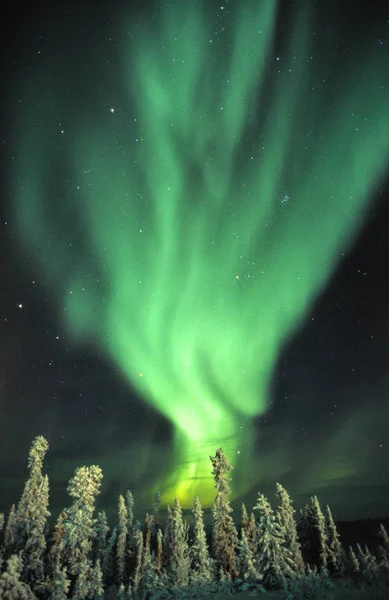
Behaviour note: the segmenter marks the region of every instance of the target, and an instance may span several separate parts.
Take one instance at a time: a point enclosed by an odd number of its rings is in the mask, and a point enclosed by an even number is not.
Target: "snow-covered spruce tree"
[[[72,596],[72,600],[84,600],[88,599],[99,600],[103,600],[104,593],[104,589],[102,581],[102,571],[100,565],[100,561],[97,561],[93,568],[91,566],[87,561],[83,561],[82,566],[77,576]]]
[[[7,567],[0,576],[0,596],[1,600],[36,600],[36,597],[28,584],[24,583],[20,580],[23,569],[23,560],[21,555],[12,554],[7,561]]]
[[[349,548],[348,559],[347,571],[353,582],[359,584],[362,580],[362,574],[360,562],[357,557],[352,546],[350,544]]]
[[[109,532],[109,528],[107,518],[105,510],[98,512],[94,528],[95,532],[92,555],[93,557],[93,563],[100,559],[100,564],[102,564],[104,560],[105,552],[107,544],[107,537]]]
[[[325,519],[318,500],[317,496],[313,496],[305,507],[301,515],[301,519],[298,528],[300,539],[302,543],[303,554],[306,563],[314,564],[318,567],[320,571],[326,571],[328,562],[328,548],[327,543],[328,539]]]
[[[311,498],[313,523],[313,543],[311,547],[315,555],[314,557],[314,561],[318,568],[322,571],[327,569],[329,554],[327,543],[328,543],[328,538],[325,518],[320,506],[317,496],[316,495]]]
[[[343,576],[345,569],[345,555],[344,550],[340,541],[340,534],[339,534],[329,506],[327,504],[326,510],[327,514],[326,525],[327,538],[326,545],[328,549],[328,568],[331,574],[337,576]]]
[[[104,553],[102,563],[103,581],[106,583],[111,583],[115,576],[115,551],[117,539],[117,526],[115,526],[112,531],[108,539],[106,547]]]
[[[118,520],[116,552],[117,582],[120,585],[124,580],[126,569],[126,563],[128,535],[128,513],[124,497],[119,494],[118,511]]]
[[[246,507],[244,503],[242,503],[241,506],[242,515],[241,520],[241,528],[245,530],[246,536],[249,523],[249,518]]]
[[[304,561],[307,565],[312,562],[312,558],[310,550],[310,546],[311,546],[314,528],[314,524],[313,511],[311,503],[307,503],[304,508],[305,509],[300,509],[300,517],[297,523],[297,530],[298,536],[301,546]]]
[[[72,595],[72,600],[85,600],[91,596],[90,592],[91,576],[91,567],[87,560],[83,560],[80,564],[75,582],[74,589]]]
[[[125,498],[126,502],[127,514],[128,515],[127,520],[127,527],[128,531],[127,540],[127,552],[130,559],[134,557],[136,548],[135,549],[134,528],[134,497],[131,491],[127,490]]]
[[[47,544],[46,538],[47,518],[51,515],[48,510],[49,500],[49,483],[48,476],[45,475],[37,492],[37,496],[35,504],[35,512],[33,518],[31,515],[27,537],[23,551],[24,567],[24,579],[31,587],[35,591],[44,580],[44,566]]]
[[[356,554],[359,562],[362,576],[364,583],[371,584],[376,580],[379,574],[380,569],[376,558],[370,551],[366,543],[363,550],[361,546],[358,542],[357,546],[357,550]]]
[[[4,524],[5,520],[5,516],[4,513],[0,513],[0,532],[2,531]]]
[[[165,562],[163,543],[163,534],[161,529],[159,528],[157,532],[156,544],[155,559],[155,567],[157,576],[158,584],[158,588],[162,590],[168,588],[170,583],[168,573],[165,567],[166,560]],[[156,592],[153,593],[156,595]]]
[[[128,518],[127,527],[130,534],[131,532],[133,527],[134,515],[134,498],[132,493],[129,489],[128,491],[127,489],[126,496],[127,520]]]
[[[101,567],[100,560],[97,560],[94,565],[90,577],[89,592],[89,597],[93,598],[93,600],[102,600],[104,596],[103,575]]]
[[[12,504],[11,508],[8,515],[7,522],[4,533],[4,548],[7,555],[10,555],[15,545],[15,539],[14,535],[16,526],[16,508],[15,504]]]
[[[160,491],[159,490],[156,492],[155,501],[153,507],[153,533],[155,538],[156,538],[157,532],[160,526],[160,512],[161,500],[162,500]]]
[[[167,515],[164,532],[163,540],[163,544],[165,559],[168,568],[170,568],[171,561],[171,557],[173,550],[173,540],[172,536],[173,528],[173,517],[172,512],[169,506],[167,506]]]
[[[48,600],[67,600],[70,586],[71,582],[66,573],[66,569],[61,567],[58,560],[55,566],[52,574],[50,580],[46,583],[47,597]]]
[[[135,554],[136,558],[136,564],[132,580],[132,588],[133,592],[136,596],[139,590],[142,578],[142,564],[143,558],[144,540],[142,531],[134,530],[134,537],[136,552]]]
[[[222,572],[226,578],[234,578],[238,576],[237,559],[238,538],[236,529],[231,516],[232,510],[229,500],[230,491],[229,482],[229,473],[232,469],[229,459],[224,453],[222,448],[218,448],[214,457],[210,456],[213,468],[213,474],[217,491],[217,495],[213,505],[212,514],[213,519],[212,534],[212,544],[213,556],[217,573]]]
[[[295,567],[290,549],[285,547],[285,537],[284,532],[269,502],[264,495],[260,493],[257,500],[254,510],[258,513],[257,521],[256,536],[258,551],[256,561],[256,567],[263,577],[263,584],[270,589],[282,588],[285,577],[296,577]]]
[[[257,553],[256,530],[256,523],[255,516],[253,512],[251,512],[247,529],[246,534],[247,541],[250,547],[254,560],[256,560]]]
[[[381,550],[382,557],[386,557],[387,560],[389,560],[389,537],[387,532],[383,524],[381,522],[378,534],[382,541]]]
[[[93,541],[96,535],[95,528],[95,520],[93,516],[96,497],[100,492],[103,475],[100,467],[94,465],[89,467],[84,466],[76,469],[74,477],[70,481],[67,490],[73,501],[72,505],[65,511],[66,517],[62,524],[64,534],[59,544],[59,554],[69,575],[76,576],[80,573],[86,574],[91,565],[91,554]]]
[[[57,564],[62,564],[62,558],[60,555],[60,549],[63,549],[62,541],[65,535],[65,528],[64,524],[67,519],[67,514],[65,510],[62,510],[57,519],[51,541],[51,546],[48,553],[48,562],[53,566]]]
[[[170,564],[169,573],[173,587],[185,587],[189,585],[190,561],[186,529],[184,525],[181,506],[178,498],[176,497],[173,509],[172,510],[171,533],[172,545],[170,557]]]
[[[305,567],[300,544],[298,538],[296,522],[294,516],[295,510],[290,496],[280,483],[276,483],[276,493],[280,501],[277,511],[277,516],[281,526],[285,540],[285,547],[291,551],[294,567],[296,574],[304,574],[305,570]]]
[[[15,550],[21,550],[25,553],[24,564],[25,574],[29,580],[41,579],[43,575],[43,559],[46,548],[45,530],[47,519],[50,515],[48,510],[49,496],[49,488],[48,477],[43,475],[42,471],[44,458],[49,446],[47,440],[42,436],[37,436],[33,441],[29,454],[28,462],[29,476],[25,484],[22,495],[16,510],[14,532]]]
[[[163,548],[163,535],[162,531],[159,527],[157,532],[156,547],[156,553],[155,557],[156,561],[156,568],[159,574],[160,572],[161,574],[163,567],[164,563]]]
[[[119,587],[117,594],[115,597],[115,600],[133,600],[134,596],[132,594],[132,589],[130,584],[127,588],[122,583]]]
[[[260,573],[255,565],[253,555],[247,539],[246,533],[244,528],[242,528],[239,552],[239,566],[240,578],[245,585],[250,587],[258,585],[264,576]]]
[[[378,561],[380,572],[383,577],[387,579],[389,575],[389,537],[383,524],[380,524],[380,528],[378,534],[382,541],[382,543],[377,548],[377,553]],[[389,586],[389,579],[388,584]]]
[[[145,533],[142,557],[142,577],[139,590],[141,597],[147,597],[155,590],[159,587],[159,578],[156,566],[155,557],[151,554],[150,541],[150,534],[148,537],[148,541],[146,542],[147,535]],[[148,515],[149,530],[152,523],[152,517]]]
[[[190,584],[194,586],[205,585],[211,583],[214,578],[214,566],[209,554],[209,550],[207,542],[203,519],[203,511],[198,497],[195,497],[193,512],[194,518],[192,536],[192,541],[189,552],[191,566],[190,571]]]
[[[145,518],[144,535],[144,546],[146,554],[150,554],[151,556],[151,540],[153,521],[153,517],[147,513],[146,514]]]

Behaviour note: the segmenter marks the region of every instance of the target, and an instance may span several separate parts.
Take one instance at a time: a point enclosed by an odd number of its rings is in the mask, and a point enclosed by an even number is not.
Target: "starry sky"
[[[51,507],[55,511],[68,503],[66,484],[78,465],[99,464],[105,476],[100,506],[114,510],[118,494],[132,489],[140,511],[149,507],[158,488],[166,504],[177,494],[187,508],[196,494],[207,508],[214,496],[209,457],[221,445],[233,462],[233,502],[252,505],[259,490],[273,500],[277,480],[288,490],[299,508],[314,494],[331,506],[335,519],[389,518],[388,430],[389,288],[386,281],[389,253],[389,15],[378,2],[294,2],[178,2],[137,2],[60,3],[34,5],[20,16],[10,2],[2,38],[5,43],[1,132],[0,447],[0,512],[18,499],[26,474],[27,455],[33,436],[44,435],[51,445],[46,464],[51,486]]]

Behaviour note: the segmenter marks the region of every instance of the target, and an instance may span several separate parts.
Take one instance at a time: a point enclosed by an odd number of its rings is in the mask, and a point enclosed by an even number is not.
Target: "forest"
[[[237,526],[232,517],[230,481],[231,463],[221,447],[210,459],[215,486],[215,498],[212,508],[212,529],[208,533],[204,524],[204,513],[199,498],[194,499],[191,522],[184,518],[179,498],[168,508],[163,523],[161,517],[162,497],[157,491],[153,508],[142,523],[134,519],[134,497],[130,490],[118,497],[117,523],[110,528],[105,510],[96,513],[96,499],[102,488],[103,472],[97,465],[78,467],[66,488],[71,500],[68,507],[61,511],[54,525],[50,526],[49,497],[49,478],[42,470],[49,442],[39,435],[33,440],[28,459],[29,474],[18,503],[12,505],[7,516],[0,513],[0,600],[104,600],[159,600],[213,597],[220,600],[235,594],[240,600],[248,597],[290,600],[315,600],[335,598],[375,600],[389,598],[389,537],[383,524],[379,529],[380,545],[373,552],[367,545],[344,548],[329,506],[322,510],[317,496],[313,496],[296,517],[293,501],[281,484],[276,483],[276,508],[261,492],[250,512],[242,503],[240,522]]]

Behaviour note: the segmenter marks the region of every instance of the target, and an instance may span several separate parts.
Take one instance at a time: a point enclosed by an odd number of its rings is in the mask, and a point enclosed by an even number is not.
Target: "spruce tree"
[[[12,504],[11,508],[8,515],[6,527],[4,533],[4,547],[9,555],[15,547],[15,540],[16,518],[16,508],[15,504]]]
[[[117,539],[117,527],[115,526],[112,531],[107,543],[103,556],[102,563],[103,579],[105,582],[110,581],[114,578],[115,572],[115,553],[114,555]]]
[[[359,543],[357,543],[357,551],[356,553],[360,566],[362,577],[365,583],[370,584],[374,582],[377,577],[379,573],[380,569],[375,556],[371,553],[366,543],[363,550]]]
[[[155,558],[151,555],[150,542],[146,543],[146,535],[145,538],[145,542],[143,547],[142,564],[141,596],[147,596],[154,590],[158,587],[159,583],[158,578],[158,574],[156,566]],[[151,526],[152,523],[152,517],[149,517],[149,522]]]
[[[167,515],[164,532],[163,543],[164,550],[166,562],[169,568],[170,568],[172,552],[173,552],[173,540],[172,536],[173,530],[173,517],[172,512],[169,506],[167,508]]]
[[[145,518],[144,537],[144,552],[151,555],[151,538],[153,522],[153,517],[147,513],[146,514]]]
[[[191,563],[190,576],[190,583],[195,586],[212,583],[214,575],[214,570],[212,561],[210,557],[203,520],[203,511],[198,497],[195,497],[193,512],[194,518],[192,536],[192,543],[190,549],[190,559]]]
[[[383,547],[382,545],[384,555],[389,559],[389,537],[387,532],[383,524],[381,522],[378,535],[381,539],[383,543]]]
[[[33,535],[36,539],[32,546],[36,545],[35,553],[42,544],[41,533],[44,529],[47,518],[50,514],[47,509],[48,503],[48,479],[42,474],[43,462],[49,446],[47,440],[42,436],[37,436],[33,441],[29,454],[28,463],[28,467],[30,474],[25,484],[24,489],[16,510],[15,525],[15,541],[16,549],[20,550],[24,549],[29,537]]]
[[[67,600],[68,596],[69,589],[71,584],[71,580],[67,576],[66,569],[61,567],[58,560],[55,566],[51,577],[47,585],[48,593],[47,600]]]
[[[241,536],[239,552],[239,565],[240,577],[243,582],[250,585],[254,585],[258,583],[263,579],[263,575],[259,572],[255,565],[253,554],[247,539],[246,533],[243,527],[241,531]]]
[[[326,525],[327,539],[326,543],[328,550],[328,566],[332,574],[340,576],[344,573],[344,553],[342,545],[340,541],[340,537],[329,506],[327,505],[326,509],[327,515]]]
[[[263,494],[259,494],[254,510],[258,512],[256,536],[258,547],[256,566],[259,571],[262,575],[264,584],[271,589],[276,588],[280,588],[283,586],[285,577],[295,577],[295,571],[292,553],[289,549],[285,547],[285,537],[281,526],[269,502]]]
[[[186,531],[183,520],[181,506],[178,498],[176,496],[174,506],[172,510],[172,531],[171,535],[172,541],[172,547],[170,565],[170,574],[173,587],[185,587],[189,585],[190,563],[189,550]]]
[[[96,536],[94,514],[96,496],[100,493],[100,489],[103,476],[100,467],[95,466],[76,468],[74,477],[70,481],[67,490],[73,501],[72,505],[65,512],[66,518],[62,524],[64,533],[59,544],[59,554],[63,559],[69,574],[76,576],[80,573],[79,588],[83,588],[83,578],[87,573],[91,563],[91,554],[93,541]]]
[[[93,561],[95,562],[99,559],[101,564],[103,563],[107,544],[107,536],[109,532],[109,528],[106,513],[104,510],[97,514],[96,522],[94,527],[95,531],[93,549]]]
[[[36,600],[36,597],[32,591],[30,586],[20,580],[23,569],[23,561],[22,557],[15,554],[12,554],[8,560],[6,569],[0,576],[0,596],[1,600]]]
[[[213,538],[212,542],[213,554],[217,571],[218,573],[222,572],[224,577],[229,578],[234,578],[238,575],[237,560],[238,537],[234,523],[231,516],[232,510],[229,500],[230,491],[229,482],[229,473],[232,467],[222,448],[218,448],[214,457],[210,456],[213,468],[213,474],[217,491],[217,495],[214,503],[212,512],[213,516]]]
[[[362,576],[361,571],[361,567],[360,562],[357,557],[352,546],[350,544],[349,549],[349,564],[348,569],[351,576],[354,581],[358,581]]]
[[[280,502],[277,511],[277,516],[283,531],[283,533],[285,540],[285,547],[290,550],[294,564],[294,571],[299,574],[304,574],[305,570],[305,567],[300,544],[298,540],[297,528],[294,516],[295,510],[293,507],[292,501],[289,495],[282,485],[276,482],[276,492]]]
[[[327,569],[329,554],[328,545],[328,538],[325,518],[321,509],[317,496],[315,494],[311,499],[313,527],[312,536],[313,534],[313,543],[312,547],[314,552],[314,561],[320,570],[324,571]]]
[[[95,600],[103,600],[104,594],[103,579],[103,575],[100,563],[100,560],[97,560],[94,566],[90,575],[89,593],[89,597]]]
[[[159,574],[160,572],[161,574],[162,570],[164,561],[163,552],[163,535],[162,531],[159,527],[157,532],[156,549],[156,568]]]
[[[247,536],[247,531],[249,523],[249,518],[246,507],[244,503],[242,503],[241,506],[242,515],[241,520],[241,525],[242,529],[244,529]]]
[[[161,494],[159,490],[157,490],[155,498],[155,502],[153,506],[153,519],[154,535],[156,536],[158,529],[160,526],[160,514],[161,498]]]
[[[50,515],[48,510],[49,498],[49,483],[48,476],[45,475],[37,492],[34,517],[30,519],[29,528],[23,551],[24,565],[24,574],[25,580],[29,583],[33,590],[40,586],[44,579],[44,563],[47,545],[46,537],[47,519]]]
[[[74,589],[72,595],[72,600],[84,600],[91,597],[91,567],[87,560],[83,560],[80,564],[75,582]]]
[[[135,549],[136,549],[135,555],[136,557],[136,564],[133,576],[132,584],[132,588],[135,595],[137,594],[140,587],[141,582],[142,578],[142,567],[143,555],[144,543],[143,532],[136,530],[134,532]]]
[[[117,575],[117,580],[120,585],[123,582],[125,574],[126,564],[127,542],[128,534],[128,513],[124,497],[119,494],[118,515],[118,521],[116,553]]]
[[[256,560],[257,553],[256,532],[256,523],[255,516],[253,512],[251,512],[246,532],[246,535],[247,541],[250,547],[254,560]]]
[[[132,533],[134,517],[134,498],[132,493],[129,489],[126,493],[126,504],[128,520],[127,527],[130,534]]]

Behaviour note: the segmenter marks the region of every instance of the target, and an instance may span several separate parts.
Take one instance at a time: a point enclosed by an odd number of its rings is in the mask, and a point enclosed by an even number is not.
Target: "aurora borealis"
[[[272,384],[282,352],[303,328],[314,307],[362,227],[387,170],[389,158],[389,90],[387,78],[387,52],[382,52],[374,31],[362,41],[349,31],[350,56],[333,50],[316,28],[319,18],[313,7],[287,9],[279,2],[206,3],[169,1],[127,14],[126,7],[118,4],[111,23],[111,37],[115,42],[114,58],[105,61],[105,48],[96,41],[78,53],[87,30],[80,24],[74,44],[64,45],[71,28],[49,38],[44,55],[32,57],[28,70],[15,77],[12,88],[13,110],[11,183],[15,246],[27,258],[25,268],[39,277],[52,303],[70,349],[94,348],[128,384],[130,404],[133,392],[171,424],[174,435],[169,454],[169,467],[144,485],[146,494],[161,488],[164,501],[171,503],[177,493],[183,505],[190,506],[196,493],[208,507],[214,496],[208,456],[220,445],[235,463],[234,499],[255,488],[256,442],[261,436],[255,421],[271,412]],[[343,43],[346,33],[334,33]],[[322,472],[332,468],[330,459]]]

